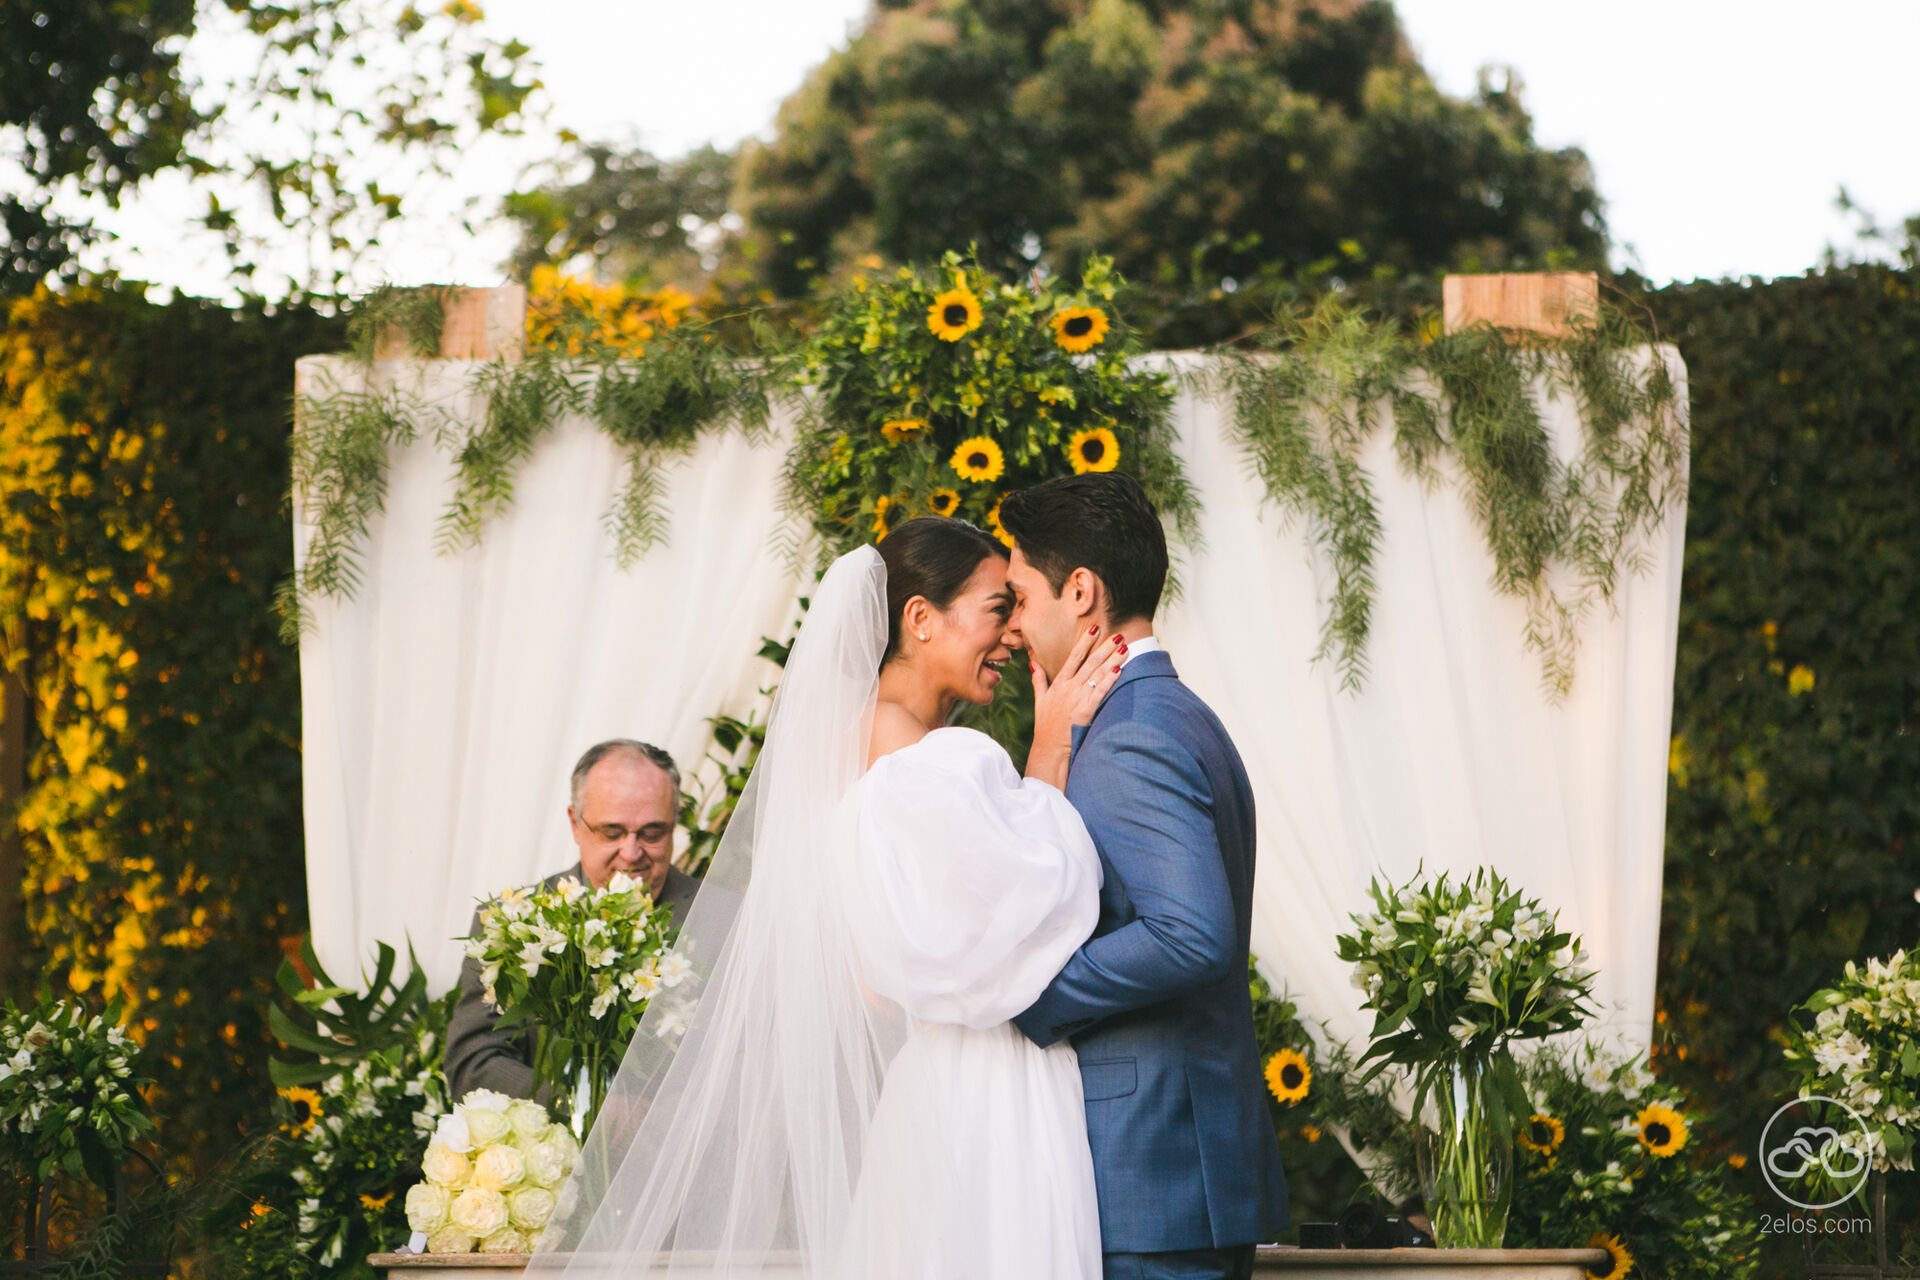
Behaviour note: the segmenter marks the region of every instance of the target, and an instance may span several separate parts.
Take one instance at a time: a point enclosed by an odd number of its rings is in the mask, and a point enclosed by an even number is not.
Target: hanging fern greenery
[[[545,268],[534,275],[528,319],[529,350],[523,359],[498,359],[477,367],[469,385],[485,408],[480,423],[467,431],[406,390],[348,390],[332,384],[298,403],[293,481],[311,534],[306,565],[277,595],[283,635],[296,639],[315,596],[346,597],[356,590],[369,520],[383,508],[390,451],[424,437],[447,445],[454,451],[455,489],[439,524],[438,547],[448,554],[477,544],[487,521],[511,508],[515,475],[542,440],[565,415],[587,415],[622,448],[629,470],[607,516],[621,566],[630,564],[667,535],[658,468],[665,459],[689,452],[706,429],[734,425],[756,438],[767,430],[772,359],[743,360],[720,343],[718,322],[688,317],[695,299],[673,288],[644,293],[567,278]],[[411,354],[423,358],[438,354],[448,289],[378,289],[363,302],[349,324],[350,354],[369,372],[382,335],[395,326]],[[764,350],[777,352],[779,344],[755,330]]]
[[[349,597],[358,587],[368,522],[384,506],[391,450],[418,439],[421,421],[434,411],[399,387],[381,391],[349,390],[329,384],[323,393],[304,396],[297,402],[291,452],[293,490],[301,495],[309,535],[304,565],[281,584],[275,593],[283,640],[294,644],[311,617],[306,603],[316,596]]]
[[[1525,602],[1527,644],[1541,657],[1545,689],[1558,700],[1572,687],[1578,626],[1594,605],[1611,602],[1622,578],[1645,565],[1645,542],[1683,491],[1688,438],[1671,373],[1646,332],[1610,308],[1563,340],[1508,334],[1485,325],[1450,334],[1403,334],[1328,295],[1309,314],[1285,320],[1264,336],[1261,350],[1230,352],[1218,377],[1234,400],[1234,433],[1276,508],[1305,522],[1313,544],[1326,556],[1334,583],[1317,657],[1335,660],[1345,690],[1363,686],[1381,526],[1374,487],[1359,457],[1390,411],[1396,457],[1405,472],[1431,488],[1455,478],[1493,556],[1495,588]],[[1572,398],[1585,431],[1573,460],[1560,461],[1542,418],[1540,396]]]

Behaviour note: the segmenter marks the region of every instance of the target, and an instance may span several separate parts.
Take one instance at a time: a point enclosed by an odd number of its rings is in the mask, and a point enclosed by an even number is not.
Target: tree
[[[193,28],[193,0],[0,0],[0,159],[19,166],[21,191],[1,193],[0,295],[24,292],[36,281],[60,269],[91,236],[90,226],[53,208],[58,188],[70,181],[81,184],[112,205],[127,188],[153,173],[181,162],[188,136],[203,123],[181,78],[178,39]]]
[[[690,287],[715,270],[723,237],[738,223],[728,213],[735,175],[735,154],[706,145],[677,160],[663,160],[642,149],[624,149],[599,142],[578,147],[578,155],[555,164],[558,176],[546,185],[508,197],[506,215],[520,226],[522,240],[511,264],[516,275],[525,279],[537,264],[589,257],[604,277],[651,286],[674,283]],[[584,165],[585,173],[569,180]]]
[[[745,149],[737,201],[747,223],[745,251],[775,291],[791,297],[869,252],[904,261],[975,242],[989,265],[1020,270],[1035,262],[1068,271],[1089,252],[1112,252],[1124,274],[1162,289],[1233,291],[1250,279],[1356,258],[1397,273],[1601,262],[1608,241],[1585,155],[1538,147],[1516,83],[1485,82],[1471,101],[1442,95],[1416,63],[1387,0],[883,0],[848,46],[830,56],[781,108],[773,141]]]
[[[188,174],[207,200],[203,223],[227,249],[235,276],[252,292],[335,295],[389,222],[414,207],[489,137],[520,128],[535,88],[525,45],[487,35],[479,7],[467,0],[423,8],[402,0],[159,0],[0,0],[0,160],[18,165],[17,191],[0,197],[8,237],[0,249],[0,294],[21,294],[53,273],[74,274],[75,255],[95,237],[101,203],[113,208],[142,180],[171,169]],[[194,59],[207,41],[219,45],[221,59]],[[215,64],[243,66],[238,75],[211,75]]]

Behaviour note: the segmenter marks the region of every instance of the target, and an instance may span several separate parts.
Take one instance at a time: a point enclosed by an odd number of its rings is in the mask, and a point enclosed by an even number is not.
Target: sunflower
[[[1589,1269],[1587,1274],[1595,1280],[1621,1280],[1631,1272],[1635,1260],[1618,1237],[1610,1233],[1596,1232],[1587,1243],[1587,1247],[1604,1249],[1609,1256],[1604,1270]]]
[[[1551,1155],[1564,1140],[1565,1133],[1563,1123],[1558,1119],[1542,1112],[1532,1115],[1523,1130],[1515,1136],[1518,1145],[1543,1155]]]
[[[1000,519],[1000,512],[1004,497],[997,499],[987,515],[987,519],[990,530],[997,539],[1010,549],[1014,547],[1014,540],[1005,528]]]
[[[311,1089],[301,1086],[279,1090],[279,1095],[289,1103],[294,1115],[289,1129],[296,1136],[303,1134],[313,1127],[324,1111],[321,1095]]]
[[[1082,353],[1099,344],[1109,330],[1109,321],[1103,310],[1097,307],[1073,307],[1057,313],[1050,319],[1057,345],[1071,353]]]
[[[359,1195],[359,1201],[363,1207],[372,1212],[378,1212],[393,1200],[393,1192],[389,1191],[377,1197],[363,1193]]]
[[[927,431],[927,423],[923,420],[911,418],[884,421],[881,429],[883,437],[890,443],[898,444],[907,439]]]
[[[875,541],[883,540],[901,520],[904,515],[904,504],[895,502],[891,497],[882,496],[876,499],[872,530],[876,536]]]
[[[1076,474],[1112,471],[1118,463],[1120,453],[1118,440],[1109,428],[1101,427],[1075,433],[1069,441],[1067,452],[1071,466]]]
[[[956,342],[981,324],[982,314],[978,298],[963,285],[958,285],[936,297],[928,312],[929,329],[939,338],[948,342]]]
[[[964,479],[976,482],[991,482],[1000,478],[1005,468],[1004,455],[999,445],[989,437],[979,436],[962,442],[956,449],[950,459],[951,468]]]
[[[1639,1140],[1654,1156],[1665,1157],[1674,1154],[1685,1145],[1688,1134],[1687,1123],[1679,1113],[1662,1103],[1655,1103],[1642,1109],[1634,1118],[1639,1127]]]
[[[1311,1078],[1311,1070],[1304,1057],[1293,1048],[1283,1048],[1269,1057],[1265,1069],[1265,1077],[1270,1091],[1276,1099],[1284,1103],[1293,1104],[1307,1096]]]
[[[960,494],[952,489],[942,488],[935,490],[928,500],[928,507],[931,513],[937,516],[952,516],[960,504]]]

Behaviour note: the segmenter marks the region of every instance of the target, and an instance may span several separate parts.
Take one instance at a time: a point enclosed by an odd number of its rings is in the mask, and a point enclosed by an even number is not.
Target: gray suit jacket
[[[525,1028],[502,1031],[495,1026],[501,1014],[484,1002],[479,962],[467,957],[461,967],[458,1000],[449,1020],[444,1069],[455,1100],[482,1087],[517,1098],[533,1097],[533,1035]],[[676,927],[683,922],[700,882],[673,867],[669,869],[660,901],[671,913]],[[578,865],[545,878],[538,887],[549,890],[569,874],[586,883],[582,867]],[[468,933],[477,936],[481,927],[477,909]],[[551,1100],[543,1096],[538,1099],[544,1104]]]

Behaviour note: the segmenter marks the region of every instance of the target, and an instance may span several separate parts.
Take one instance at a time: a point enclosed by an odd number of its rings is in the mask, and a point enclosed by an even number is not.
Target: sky
[[[1913,129],[1913,51],[1920,48],[1920,0],[1831,0],[1823,7],[1772,0],[1624,0],[1574,5],[1558,0],[1398,0],[1401,21],[1429,73],[1448,93],[1470,94],[1482,66],[1501,65],[1519,74],[1540,143],[1583,148],[1592,161],[1616,246],[1615,266],[1631,266],[1655,280],[1794,275],[1816,264],[1829,244],[1852,249],[1855,225],[1834,207],[1840,186],[1887,225],[1920,212],[1920,130]],[[708,141],[728,146],[769,129],[777,105],[848,32],[867,7],[859,0],[489,0],[489,26],[533,46],[551,102],[551,122],[588,138],[634,140],[661,155],[675,155]],[[108,223],[122,238],[95,263],[194,293],[221,293],[219,260],[187,227],[195,206],[181,184],[162,182],[134,197]],[[372,270],[398,283],[498,284],[512,233],[501,225],[452,235],[445,215],[423,217],[385,240]],[[504,194],[532,151],[498,153],[471,167],[445,196]]]

